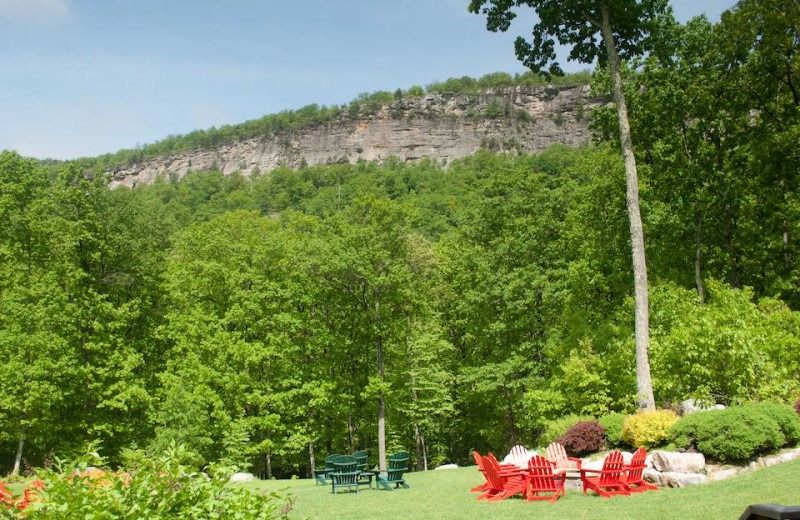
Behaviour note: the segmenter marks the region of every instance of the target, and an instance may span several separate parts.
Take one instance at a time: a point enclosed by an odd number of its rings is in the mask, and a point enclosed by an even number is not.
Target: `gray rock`
[[[452,463],[450,464],[444,464],[437,467],[433,470],[444,470],[457,469],[459,465]]]
[[[251,473],[247,473],[241,472],[243,473],[235,473],[230,477],[229,482],[232,483],[248,482],[256,480],[255,476]]]
[[[725,480],[733,477],[739,474],[736,468],[730,468],[728,469],[720,469],[716,471],[708,473],[707,477],[709,481],[714,481]]]
[[[681,402],[681,407],[683,410],[684,415],[686,415],[700,411],[711,410],[721,410],[727,408],[721,404],[708,405],[704,405],[693,399],[689,399]]]
[[[475,100],[469,95],[447,95],[431,93],[419,98],[408,98],[383,107],[371,116],[352,118],[345,109],[339,116],[323,124],[296,129],[289,135],[264,135],[243,140],[224,143],[215,148],[185,151],[149,159],[111,171],[113,178],[110,186],[151,184],[158,178],[181,178],[191,171],[218,169],[226,176],[238,170],[245,176],[255,171],[268,172],[283,164],[295,170],[306,164],[310,166],[335,162],[382,161],[392,156],[411,163],[427,157],[448,165],[452,160],[470,155],[487,146],[500,152],[536,154],[554,143],[579,146],[592,142],[587,118],[578,116],[577,106],[582,106],[586,115],[599,104],[597,99],[591,97],[588,85],[573,87],[536,87],[496,88]],[[510,116],[499,119],[476,117],[497,104],[511,108]],[[530,123],[517,121],[517,117],[524,112],[530,118]]]
[[[705,468],[705,456],[701,453],[687,453],[671,452],[658,450],[653,452],[653,464],[656,470],[664,472],[697,473]]]

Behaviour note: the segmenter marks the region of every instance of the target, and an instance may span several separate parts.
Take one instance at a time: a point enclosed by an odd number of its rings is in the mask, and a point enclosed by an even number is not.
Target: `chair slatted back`
[[[331,475],[335,484],[337,485],[356,484],[359,472],[356,458],[349,455],[341,455],[333,462],[335,469]]]
[[[403,473],[408,471],[408,463],[410,458],[408,452],[398,452],[391,455],[387,462],[387,479],[389,482],[403,480]]]
[[[568,456],[564,447],[560,443],[554,442],[547,447],[547,459],[555,463],[557,469],[570,469],[570,461],[568,460]]]
[[[646,467],[646,450],[640,447],[634,454],[628,467],[628,481],[634,483],[643,481],[643,472]]]
[[[603,472],[600,477],[599,484],[601,487],[605,485],[613,486],[619,483],[621,476],[625,469],[622,452],[616,451],[611,453],[605,458],[603,466]]]
[[[504,487],[504,481],[499,475],[499,466],[496,461],[496,459],[490,458],[488,455],[483,458],[483,465],[486,478],[493,490],[502,490]]]
[[[553,473],[553,466],[552,462],[539,455],[535,455],[530,459],[528,464],[531,489],[537,492],[554,492],[558,490]]]
[[[510,453],[511,462],[516,466],[522,468],[527,468],[529,459],[528,453],[528,449],[521,445],[516,445],[511,448]]]
[[[483,457],[475,450],[473,450],[473,456],[477,465],[478,465],[479,470],[483,472],[484,470],[484,466]]]

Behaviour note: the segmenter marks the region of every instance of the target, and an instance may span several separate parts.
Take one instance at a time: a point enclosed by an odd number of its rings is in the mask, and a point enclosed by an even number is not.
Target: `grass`
[[[608,499],[569,490],[555,505],[548,502],[526,502],[516,497],[495,503],[479,502],[469,489],[483,481],[475,466],[448,470],[406,474],[411,489],[401,489],[390,492],[363,489],[358,493],[341,493],[333,496],[329,487],[318,486],[310,479],[252,482],[240,485],[254,491],[287,491],[295,496],[297,502],[289,517],[298,520],[372,519],[381,518],[395,520],[484,520],[491,518],[554,520],[571,519],[612,520],[737,519],[748,505],[756,503],[800,504],[800,459],[745,474],[729,480],[679,489],[665,489],[627,496],[619,496]]]

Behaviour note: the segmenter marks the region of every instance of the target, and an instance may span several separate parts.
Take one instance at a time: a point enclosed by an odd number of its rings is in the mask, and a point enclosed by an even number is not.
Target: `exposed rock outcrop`
[[[492,89],[478,96],[430,93],[423,97],[400,100],[371,114],[354,116],[345,110],[333,121],[293,131],[226,143],[214,149],[200,149],[172,154],[112,170],[112,186],[151,183],[158,177],[179,179],[191,171],[220,170],[225,176],[237,171],[246,174],[270,171],[282,165],[295,169],[306,165],[327,164],[339,162],[380,161],[390,157],[413,162],[427,157],[443,164],[474,153],[480,148],[515,153],[538,153],[554,142],[577,147],[590,143],[587,115],[600,101],[589,97],[589,86],[572,86],[520,87]]]

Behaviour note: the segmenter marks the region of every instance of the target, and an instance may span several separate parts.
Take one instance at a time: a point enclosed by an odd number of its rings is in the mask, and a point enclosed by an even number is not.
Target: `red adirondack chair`
[[[500,475],[499,466],[489,456],[483,457],[484,470],[489,487],[484,494],[477,497],[478,500],[487,499],[491,502],[498,501],[520,493],[525,497],[527,496],[528,481],[526,476],[520,469],[516,474]]]
[[[470,492],[484,492],[490,489],[490,484],[487,477],[486,478],[485,466],[483,458],[476,450],[473,450],[473,455],[479,470],[487,480],[482,484],[471,489]],[[500,464],[491,452],[486,455],[498,465],[499,469],[499,474],[502,476],[513,476],[519,474],[519,468],[510,464]]]
[[[486,479],[486,472],[485,474],[483,459],[476,450],[473,450],[473,455],[479,470],[483,475]],[[473,492],[484,492],[488,490],[490,485],[488,479],[484,483],[478,486],[474,487],[469,491]]]
[[[624,478],[626,489],[630,492],[643,492],[647,490],[659,490],[657,486],[645,482],[643,478],[643,472],[646,467],[646,450],[640,447],[634,454],[629,465],[626,466],[626,474]]]
[[[565,494],[565,473],[557,475],[553,473],[554,463],[541,456],[537,455],[531,458],[528,463],[529,471],[528,479],[529,483],[528,495],[527,500],[549,500],[554,504],[560,496]],[[549,495],[540,495],[540,493],[552,493]]]
[[[581,477],[583,484],[583,491],[586,495],[587,490],[591,490],[603,497],[609,497],[613,495],[630,495],[625,482],[625,468],[622,453],[617,451],[611,453],[605,458],[602,470],[595,470],[584,468],[580,469]],[[587,476],[587,472],[597,474],[597,476]]]
[[[574,469],[580,470],[582,462],[581,459],[568,456],[564,447],[560,443],[554,442],[548,446],[546,451],[548,460],[555,463],[556,473],[561,472],[566,473],[567,470]]]

